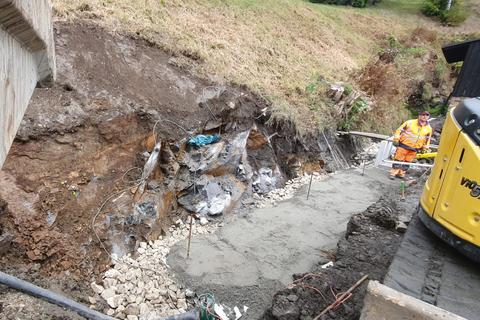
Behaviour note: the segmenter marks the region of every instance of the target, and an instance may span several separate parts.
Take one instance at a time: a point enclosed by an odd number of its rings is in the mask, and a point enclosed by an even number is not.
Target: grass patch
[[[413,15],[421,13],[422,6],[423,4],[423,0],[383,0],[376,6],[380,9],[384,9],[389,10],[396,12],[400,14],[406,14]]]
[[[335,121],[324,121],[330,109],[322,103],[311,104],[311,94],[305,90],[319,74],[329,81],[351,81],[351,75],[364,68],[378,52],[379,42],[389,34],[399,37],[407,36],[419,24],[419,0],[384,0],[377,6],[361,8],[315,4],[305,0],[128,0],[52,0],[58,17],[65,20],[92,19],[109,30],[123,32],[144,38],[181,59],[183,65],[199,76],[210,77],[245,85],[265,96],[275,97],[279,118],[286,117],[289,112],[301,130],[309,130],[322,126],[336,126]],[[424,47],[413,49],[412,54],[422,55]],[[425,17],[424,24],[434,24]]]

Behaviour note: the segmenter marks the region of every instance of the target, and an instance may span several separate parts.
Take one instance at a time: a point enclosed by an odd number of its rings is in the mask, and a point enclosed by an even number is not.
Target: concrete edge
[[[48,86],[52,85],[56,77],[55,49],[53,35],[52,10],[52,6],[49,0],[0,0],[0,25],[8,34],[14,38],[25,48],[33,54],[37,62],[38,82],[40,86]]]
[[[468,320],[464,318],[445,310],[412,297],[397,291],[376,281],[370,281],[368,285],[360,320],[383,320],[381,319],[398,320],[412,319],[421,320]]]

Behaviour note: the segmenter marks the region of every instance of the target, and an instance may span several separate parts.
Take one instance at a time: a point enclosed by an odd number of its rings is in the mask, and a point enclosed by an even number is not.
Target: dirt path
[[[194,239],[192,243],[192,251],[190,258],[186,258],[186,244],[182,243],[173,249],[168,261],[170,266],[186,284],[200,292],[212,291],[222,303],[231,307],[247,305],[249,309],[247,319],[258,319],[271,302],[272,294],[291,282],[291,274],[308,272],[320,260],[325,260],[325,251],[334,249],[339,239],[346,229],[347,223],[352,214],[361,212],[378,200],[387,181],[384,174],[377,170],[369,170],[363,177],[358,171],[349,171],[337,174],[324,181],[313,184],[310,199],[306,200],[306,188],[302,189],[293,199],[287,200],[272,208],[257,209],[246,216],[229,223],[215,234]]]

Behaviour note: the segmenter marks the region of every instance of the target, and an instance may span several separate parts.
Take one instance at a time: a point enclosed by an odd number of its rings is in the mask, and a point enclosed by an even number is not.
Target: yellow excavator
[[[419,218],[428,229],[452,246],[476,262],[480,262],[480,98],[470,98],[465,100],[448,112],[441,136],[438,152],[432,172],[425,185],[418,210]],[[459,44],[444,47],[443,51],[448,63],[464,61],[459,77],[451,96],[466,97],[480,97],[480,92],[480,39]]]

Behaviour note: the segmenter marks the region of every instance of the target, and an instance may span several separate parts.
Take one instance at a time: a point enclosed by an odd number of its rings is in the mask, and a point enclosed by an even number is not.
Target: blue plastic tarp
[[[220,136],[217,134],[213,135],[198,135],[193,137],[188,140],[187,144],[193,146],[199,147],[210,144],[218,142],[220,140]]]

